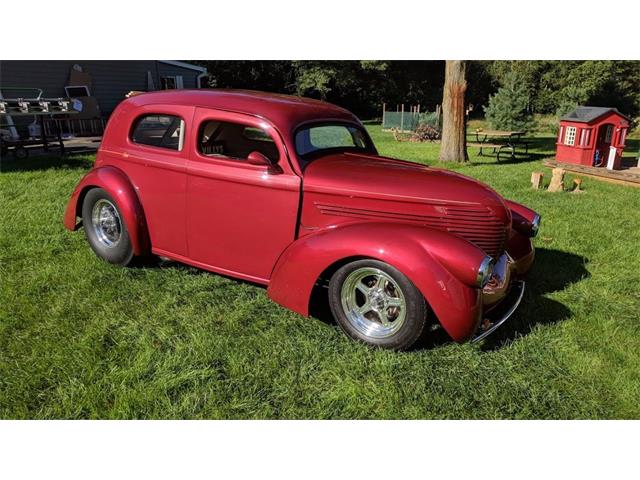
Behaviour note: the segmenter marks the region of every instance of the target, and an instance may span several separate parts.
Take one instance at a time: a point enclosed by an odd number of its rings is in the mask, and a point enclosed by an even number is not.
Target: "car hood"
[[[410,162],[372,155],[342,153],[319,158],[309,164],[304,171],[304,192],[321,192],[376,199],[434,204],[461,205],[480,205],[502,211],[507,209],[501,196],[488,186],[468,177],[448,170],[433,168]]]
[[[475,180],[447,170],[432,168],[417,164],[378,156],[343,153],[320,158],[307,165],[303,177],[304,198],[301,225],[303,234],[349,222],[368,221],[407,222],[445,231],[468,240],[496,259],[501,255],[511,227],[510,211],[501,196],[487,186]]]

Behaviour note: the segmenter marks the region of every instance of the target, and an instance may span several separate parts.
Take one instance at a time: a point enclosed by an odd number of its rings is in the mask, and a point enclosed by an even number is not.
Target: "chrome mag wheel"
[[[123,230],[121,220],[117,208],[107,199],[101,198],[93,205],[91,218],[92,226],[95,234],[98,241],[103,245],[110,248],[115,247],[121,240]]]
[[[405,321],[407,312],[405,297],[401,289],[393,278],[383,271],[372,267],[363,267],[353,270],[345,279],[341,288],[341,304],[347,319],[355,329],[364,335],[374,338],[386,338],[398,332]]]

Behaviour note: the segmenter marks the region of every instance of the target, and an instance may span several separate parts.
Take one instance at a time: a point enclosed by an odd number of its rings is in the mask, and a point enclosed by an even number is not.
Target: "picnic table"
[[[511,159],[515,158],[517,147],[524,148],[527,155],[528,151],[528,144],[522,141],[522,136],[527,132],[521,131],[483,130],[479,129],[474,132],[476,141],[466,145],[479,148],[478,156],[484,156],[483,149],[492,148],[492,154],[497,154],[497,160],[500,161],[500,156],[508,152]]]

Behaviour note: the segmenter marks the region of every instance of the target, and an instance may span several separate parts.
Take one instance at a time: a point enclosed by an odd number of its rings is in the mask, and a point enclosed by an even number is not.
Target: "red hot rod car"
[[[83,225],[88,242],[98,256],[112,263],[126,265],[136,257],[155,254],[211,271],[266,285],[269,298],[294,311],[308,316],[312,294],[320,288],[338,324],[350,337],[381,347],[400,349],[410,348],[428,325],[439,323],[455,342],[484,338],[511,315],[520,302],[525,287],[521,279],[533,262],[534,252],[531,240],[538,230],[540,218],[533,210],[505,199],[482,183],[452,172],[380,156],[360,121],[347,110],[316,100],[257,92],[222,90],[183,90],[142,94],[123,101],[110,117],[93,169],[79,182],[69,202],[63,223],[72,231]]]

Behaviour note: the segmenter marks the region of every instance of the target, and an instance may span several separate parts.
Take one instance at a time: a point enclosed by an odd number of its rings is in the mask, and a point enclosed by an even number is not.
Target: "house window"
[[[198,149],[203,155],[221,157],[232,160],[245,160],[251,152],[259,151],[275,164],[279,159],[279,153],[276,145],[269,133],[261,129],[243,124],[213,120],[209,120],[200,125],[198,140]]]
[[[581,131],[580,142],[580,146],[581,146],[585,147],[589,145],[591,129],[582,129]]]
[[[160,78],[161,82],[161,89],[165,90],[170,89],[180,89],[184,88],[183,81],[183,76],[163,76]]]
[[[610,143],[612,139],[613,131],[613,125],[607,125],[606,127],[605,138],[605,142]]]
[[[576,129],[577,131],[576,127],[567,127],[566,130],[564,140],[564,144],[572,146],[575,145]]]
[[[133,142],[140,144],[180,151],[182,149],[184,138],[184,121],[178,117],[169,115],[159,115],[155,114],[141,117],[137,120],[131,134],[131,138]]]
[[[82,97],[87,97],[91,95],[87,86],[81,85],[83,86],[64,86],[65,92],[67,97],[71,98]]]
[[[563,138],[564,128],[563,126],[560,126],[558,138],[558,143],[561,143]]]

